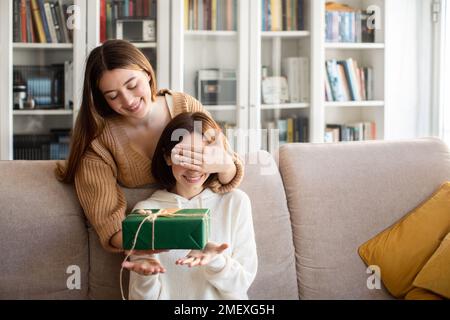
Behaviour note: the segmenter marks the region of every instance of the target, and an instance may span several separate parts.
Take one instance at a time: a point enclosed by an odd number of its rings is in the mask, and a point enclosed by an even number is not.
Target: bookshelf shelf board
[[[157,47],[157,43],[155,42],[133,42],[133,45],[137,47],[138,48],[142,49],[149,48],[155,48]]]
[[[187,36],[192,37],[232,37],[237,36],[238,33],[235,31],[221,31],[201,30],[185,30],[184,34]]]
[[[340,107],[384,107],[385,104],[384,101],[348,101],[346,102],[325,102],[325,107],[335,107],[333,108]]]
[[[267,110],[286,109],[303,109],[311,107],[309,103],[287,103],[285,104],[263,104],[261,107],[262,110]]]
[[[311,32],[302,30],[303,31],[263,31],[261,34],[263,38],[294,38],[309,37]]]
[[[33,115],[73,115],[73,110],[69,110],[62,109],[58,110],[15,110],[13,111],[13,115],[28,115],[26,116]]]
[[[71,43],[14,43],[13,46],[14,49],[32,50],[39,49],[73,49],[73,44]]]
[[[357,50],[378,49],[384,49],[386,44],[382,43],[343,43],[335,42],[337,43],[330,42],[326,42],[325,44],[325,48],[328,49],[332,49],[353,50]]]
[[[209,111],[235,111],[237,107],[235,106],[237,105],[204,105],[205,108]]]

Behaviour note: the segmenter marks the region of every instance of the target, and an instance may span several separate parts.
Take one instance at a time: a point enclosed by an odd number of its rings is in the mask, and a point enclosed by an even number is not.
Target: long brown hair
[[[157,183],[163,188],[170,189],[175,185],[176,181],[173,175],[171,167],[167,165],[166,158],[170,158],[172,149],[182,140],[182,136],[174,137],[173,134],[178,128],[190,133],[195,132],[195,122],[201,122],[201,132],[203,136],[209,130],[221,131],[220,126],[210,117],[204,113],[200,112],[191,113],[186,111],[186,113],[182,113],[173,118],[166,126],[161,135],[153,155],[151,166],[151,172]],[[218,174],[211,174],[203,185],[207,186]]]
[[[69,157],[65,163],[58,162],[55,172],[57,177],[61,182],[70,183],[74,181],[75,174],[82,158],[87,149],[93,140],[101,134],[105,125],[105,118],[117,114],[108,104],[99,88],[99,82],[104,72],[119,68],[124,69],[143,70],[149,75],[150,79],[151,99],[155,102],[157,90],[156,81],[153,69],[147,58],[142,52],[129,42],[122,40],[110,40],[105,42],[100,46],[92,50],[87,59],[84,78],[82,102],[79,111],[72,133]]]

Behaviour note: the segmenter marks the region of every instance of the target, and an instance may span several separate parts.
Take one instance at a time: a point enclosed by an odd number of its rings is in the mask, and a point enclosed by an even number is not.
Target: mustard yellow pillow
[[[434,293],[424,289],[415,287],[413,289],[409,291],[405,297],[405,300],[443,300],[443,298],[438,295],[434,294]]]
[[[450,300],[450,232],[444,239],[439,247],[419,273],[413,282],[414,286],[431,291],[444,297]]]
[[[396,298],[404,298],[407,293],[413,289],[413,281],[417,275],[439,246],[442,240],[450,232],[450,182],[445,182],[432,196],[393,225],[359,247],[358,252],[360,256],[367,265],[375,265],[379,267],[381,272],[381,279],[388,291]]]

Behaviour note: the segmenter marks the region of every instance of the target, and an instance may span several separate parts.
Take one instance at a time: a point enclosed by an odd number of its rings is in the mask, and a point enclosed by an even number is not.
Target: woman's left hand
[[[225,149],[224,144],[224,137],[222,132],[217,131],[213,142],[207,145],[203,145],[203,141],[199,141],[192,144],[188,144],[181,142],[172,149],[171,159],[174,164],[178,164],[186,168],[204,173],[228,173],[236,169],[233,159],[232,154]]]
[[[203,266],[208,264],[215,257],[222,252],[228,248],[228,244],[224,243],[220,245],[209,241],[203,250],[191,250],[186,257],[178,259],[176,262],[177,265],[188,265],[189,267],[198,266]]]

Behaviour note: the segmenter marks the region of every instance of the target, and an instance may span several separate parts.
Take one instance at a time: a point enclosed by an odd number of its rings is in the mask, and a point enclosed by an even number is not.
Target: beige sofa
[[[241,188],[251,197],[259,260],[258,274],[249,292],[250,299],[390,299],[385,289],[369,289],[366,282],[370,276],[357,253],[358,246],[396,221],[426,198],[445,181],[450,179],[450,154],[445,144],[435,138],[408,141],[343,143],[339,144],[294,144],[282,146],[279,155],[279,172],[268,153],[262,152],[247,158],[246,175]],[[72,187],[57,182],[53,176],[54,161],[5,161],[0,163],[0,249],[1,254],[0,299],[120,299],[118,270],[123,256],[107,253],[100,247],[96,234],[87,224]],[[139,200],[148,197],[152,191],[148,189],[125,190],[130,207]],[[79,289],[75,278],[79,270],[81,278]]]

